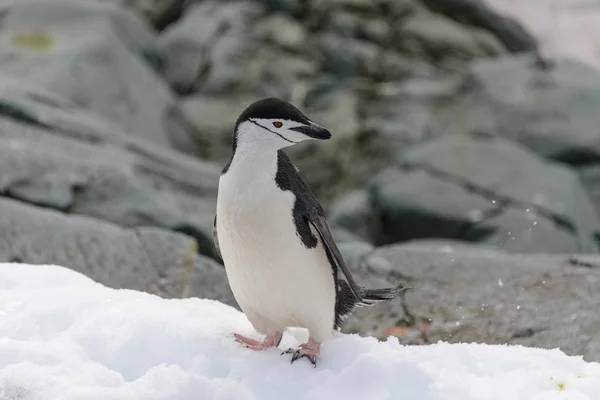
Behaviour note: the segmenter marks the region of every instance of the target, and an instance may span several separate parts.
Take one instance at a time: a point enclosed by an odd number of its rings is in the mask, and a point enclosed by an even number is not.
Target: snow
[[[304,359],[290,365],[289,355],[281,355],[277,349],[258,353],[239,347],[232,338],[233,331],[256,336],[246,317],[233,308],[207,299],[164,299],[142,292],[109,289],[74,271],[58,266],[37,266],[22,264],[0,264],[0,400],[163,400],[335,399],[478,400],[584,400],[600,398],[600,364],[585,362],[581,357],[569,357],[560,351],[496,345],[438,343],[427,346],[401,346],[394,337],[383,342],[354,335],[339,335],[324,343],[319,363],[315,369]],[[298,330],[286,333],[281,348],[299,344],[306,332]]]
[[[577,59],[600,69],[600,0],[484,0],[493,8],[503,14],[517,18],[540,42],[540,46],[543,54],[552,57]]]

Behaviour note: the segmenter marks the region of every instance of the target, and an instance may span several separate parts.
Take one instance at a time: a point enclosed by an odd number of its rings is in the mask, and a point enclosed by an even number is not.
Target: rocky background
[[[109,286],[144,290],[166,297],[198,296],[218,299],[235,306],[222,266],[214,260],[212,225],[220,170],[230,155],[233,122],[242,109],[258,98],[275,95],[292,102],[334,133],[331,141],[299,145],[288,152],[325,206],[342,251],[361,283],[375,286],[404,281],[414,288],[395,302],[360,311],[346,323],[345,331],[378,336],[397,335],[404,343],[425,344],[439,340],[519,344],[560,349],[590,360],[600,360],[600,255],[600,100],[600,71],[574,60],[544,58],[538,51],[538,41],[517,20],[498,13],[479,0],[197,0],[27,0],[0,2],[0,261],[61,264],[77,270]]]

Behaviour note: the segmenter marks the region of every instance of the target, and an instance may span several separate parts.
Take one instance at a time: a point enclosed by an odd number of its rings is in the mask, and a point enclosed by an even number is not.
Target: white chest
[[[299,257],[298,262],[311,257],[310,251],[304,247],[296,233],[292,212],[295,198],[291,192],[279,190],[274,180],[266,180],[262,181],[255,179],[250,182],[241,182],[237,179],[228,179],[226,175],[220,183],[217,210],[217,221],[219,241],[226,268],[241,275],[258,274],[262,271],[272,274],[293,263],[292,256]]]
[[[295,199],[293,193],[279,190],[273,176],[245,176],[245,174],[235,175],[231,173],[221,177],[219,187],[217,209],[217,218],[219,237],[223,234],[223,240],[234,246],[229,250],[242,251],[250,245],[254,246],[263,245],[271,249],[282,240],[290,240],[290,235],[295,229],[292,219],[292,211]]]

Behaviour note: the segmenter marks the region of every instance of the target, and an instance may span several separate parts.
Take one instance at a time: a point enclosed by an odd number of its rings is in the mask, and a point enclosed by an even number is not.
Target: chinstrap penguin
[[[255,329],[266,337],[261,341],[235,333],[235,340],[252,350],[263,350],[279,346],[285,328],[296,327],[308,329],[311,338],[297,349],[289,349],[283,352],[292,354],[291,362],[306,356],[315,366],[321,345],[357,307],[393,299],[405,287],[366,289],[357,285],[348,269],[332,236],[323,208],[282,149],[306,140],[323,140],[331,138],[331,133],[305,116],[301,111],[289,103],[276,98],[267,98],[253,103],[242,112],[235,124],[231,159],[222,171],[219,183],[213,234],[216,253],[224,264],[230,287],[240,307]]]

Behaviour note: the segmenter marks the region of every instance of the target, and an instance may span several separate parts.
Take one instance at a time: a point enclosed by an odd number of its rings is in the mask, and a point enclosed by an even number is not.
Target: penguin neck
[[[245,124],[239,127],[236,127],[231,158],[229,163],[223,171],[223,175],[234,175],[242,177],[250,182],[266,177],[274,179],[277,171],[278,154],[282,147],[282,143],[273,135],[260,129],[256,125],[250,124]]]
[[[275,179],[277,172],[277,151],[248,151],[239,145],[232,157],[231,163],[227,173],[220,175],[218,201],[225,213],[235,210],[253,213],[262,208],[272,198],[277,187]]]
[[[242,146],[237,147],[232,157],[230,170],[235,174],[263,175],[266,174],[274,177],[277,170],[278,150],[274,149],[265,150],[253,148],[253,146]]]
[[[278,167],[278,149],[263,148],[251,143],[244,143],[243,141],[238,143],[232,155],[229,167],[226,173],[222,174],[221,179],[223,185],[224,192],[230,192],[237,198],[241,197],[259,199],[271,192],[276,185],[275,180]]]

